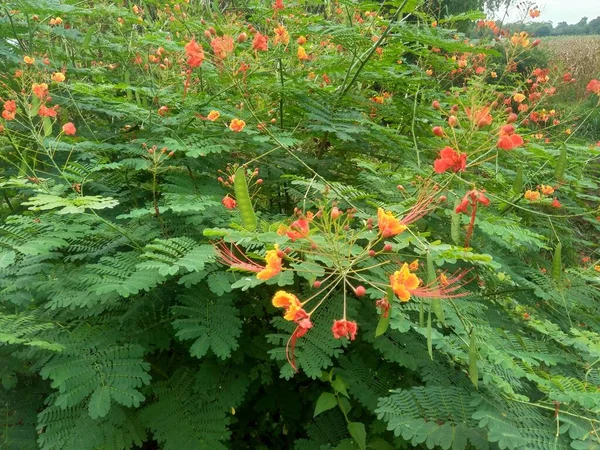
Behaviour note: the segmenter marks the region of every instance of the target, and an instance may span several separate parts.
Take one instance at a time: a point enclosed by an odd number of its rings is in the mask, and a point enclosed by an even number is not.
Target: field
[[[590,36],[564,36],[543,38],[543,47],[550,54],[552,63],[565,70],[565,72],[570,72],[577,81],[575,85],[577,96],[580,97],[584,96],[586,86],[589,80],[600,76],[600,35],[592,35]]]

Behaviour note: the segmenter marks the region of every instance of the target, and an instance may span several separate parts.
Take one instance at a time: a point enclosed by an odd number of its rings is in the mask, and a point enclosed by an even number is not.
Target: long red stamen
[[[461,281],[472,269],[467,269],[469,270],[458,271],[453,274],[442,284],[441,279],[441,275],[437,277],[434,281],[418,289],[411,291],[412,294],[418,297],[427,298],[437,298],[441,299],[448,298],[454,298],[463,297],[469,295],[469,292],[456,293],[457,290],[470,283],[472,279],[462,282]]]
[[[229,246],[223,241],[219,241],[215,246],[218,261],[227,266],[238,269],[253,272],[260,272],[266,268],[256,263],[244,255],[243,251],[235,244],[231,244],[240,256],[237,256],[230,246]]]
[[[305,328],[299,325],[294,331],[288,340],[286,347],[286,358],[288,362],[296,374],[298,371],[296,364],[294,352],[295,350],[296,340],[300,337],[304,336],[308,330]]]
[[[427,186],[420,193],[416,203],[406,215],[401,219],[401,223],[405,225],[409,225],[415,222],[423,217],[435,209],[435,205],[431,206],[435,199],[435,194],[433,194]]]

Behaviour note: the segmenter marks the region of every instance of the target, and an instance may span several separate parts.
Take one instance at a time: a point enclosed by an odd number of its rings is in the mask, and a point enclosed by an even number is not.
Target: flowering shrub
[[[528,53],[545,45],[525,32],[507,33],[496,21],[476,21],[476,41],[453,29],[454,18],[430,18],[412,2],[390,2],[375,10],[371,2],[343,2],[312,6],[290,1],[254,2],[223,7],[207,2],[72,3],[19,0],[2,9],[0,104],[1,207],[0,242],[0,439],[7,448],[77,449],[132,448],[189,449],[258,448],[332,449],[447,448],[508,449],[591,448],[600,444],[597,387],[600,382],[598,304],[600,300],[598,136],[588,143],[578,135],[600,102],[598,78],[588,80],[584,109],[566,108],[556,97],[569,90],[574,77],[555,67],[527,67]],[[534,20],[541,12],[533,7],[527,14]]]

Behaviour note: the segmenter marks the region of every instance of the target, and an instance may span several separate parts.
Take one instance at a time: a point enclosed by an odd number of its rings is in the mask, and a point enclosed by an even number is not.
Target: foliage
[[[453,9],[457,2],[211,2],[163,1],[83,3],[65,0],[10,0],[0,10],[0,191],[0,442],[3,449],[356,449],[440,448],[447,449],[589,449],[600,446],[600,337],[599,180],[598,87],[587,78],[580,104],[562,108],[557,95],[570,96],[574,85],[564,68],[538,67],[534,52],[545,47],[527,34],[508,34],[489,21],[474,21],[477,37],[471,41],[459,30],[482,15]]]

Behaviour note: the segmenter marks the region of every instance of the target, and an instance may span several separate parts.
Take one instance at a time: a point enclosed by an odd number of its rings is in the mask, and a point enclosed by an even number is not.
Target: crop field
[[[582,96],[585,92],[585,88],[588,81],[600,74],[600,35],[592,35],[590,36],[565,36],[544,38],[543,43],[545,48],[549,53],[552,61],[556,63],[558,67],[570,72],[577,81],[575,85],[578,96]]]

